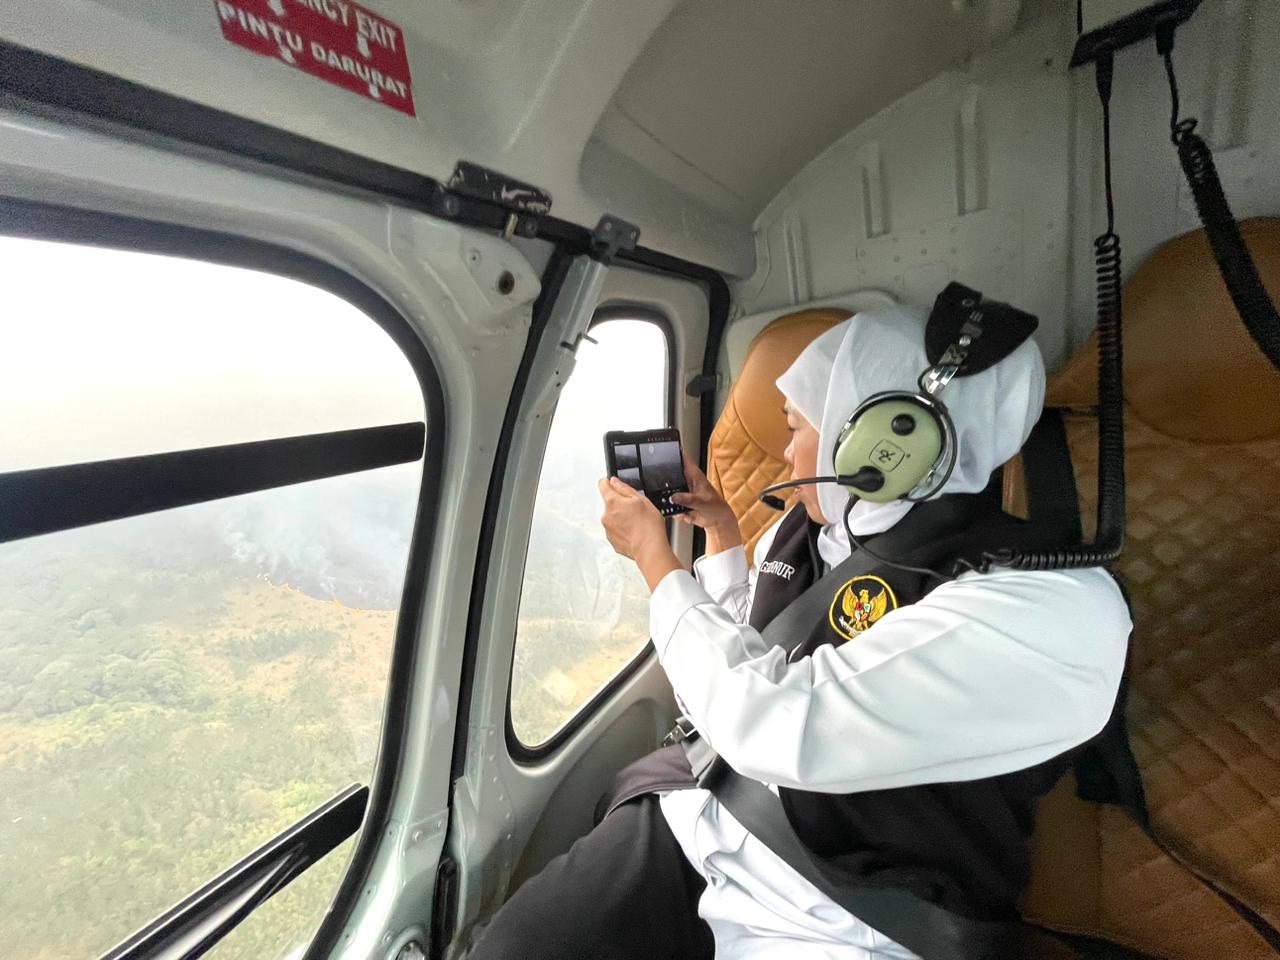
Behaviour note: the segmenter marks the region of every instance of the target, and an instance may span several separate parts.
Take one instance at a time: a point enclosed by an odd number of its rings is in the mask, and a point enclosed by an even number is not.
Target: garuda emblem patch
[[[830,623],[834,630],[847,640],[853,639],[856,634],[866,630],[891,610],[897,609],[898,603],[892,589],[883,579],[865,574],[850,580],[836,592],[830,610]]]

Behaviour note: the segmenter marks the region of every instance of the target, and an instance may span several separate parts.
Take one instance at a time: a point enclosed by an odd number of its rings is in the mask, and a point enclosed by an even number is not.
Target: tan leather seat
[[[1035,848],[1036,875],[1023,908],[1029,917],[1058,928],[1093,933],[1172,960],[1276,957],[1261,937],[1194,877],[1203,874],[1272,923],[1280,926],[1280,379],[1237,318],[1201,230],[1165,244],[1136,272],[1124,290],[1128,497],[1126,549],[1114,568],[1131,593],[1135,624],[1127,721],[1155,832],[1182,864],[1165,855],[1121,811],[1080,801],[1065,782],[1040,807]],[[1096,498],[1096,346],[1090,340],[1050,386],[1049,405],[1067,408],[1068,436],[1089,537]],[[1280,294],[1280,219],[1245,222],[1242,230],[1273,298]]]
[[[770,323],[752,342],[708,445],[708,478],[733,509],[738,518],[750,562],[756,541],[779,514],[756,500],[761,489],[789,478],[790,472],[782,457],[790,439],[783,410],[784,399],[774,382],[790,366],[807,345],[821,333],[852,315],[841,309],[810,309],[783,316]]]

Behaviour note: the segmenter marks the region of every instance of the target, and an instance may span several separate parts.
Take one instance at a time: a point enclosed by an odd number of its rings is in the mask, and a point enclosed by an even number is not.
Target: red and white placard
[[[213,0],[224,38],[233,44],[273,58],[320,79],[366,97],[411,116],[415,116],[411,74],[401,28],[350,0]]]

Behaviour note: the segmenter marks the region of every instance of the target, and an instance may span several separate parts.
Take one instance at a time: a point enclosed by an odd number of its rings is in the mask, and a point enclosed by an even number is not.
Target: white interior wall
[[[1037,338],[1052,370],[1094,327],[1092,238],[1105,228],[1101,189],[1101,129],[1092,70],[1067,71],[1075,31],[1074,4],[1063,4],[1059,12],[1031,24],[991,53],[927,83],[857,127],[811,162],[763,211],[756,224],[758,270],[737,288],[737,315],[753,315],[864,288],[879,288],[906,302],[928,303],[951,278],[1034,312],[1042,319]],[[1274,0],[1208,0],[1179,34],[1175,52],[1185,113],[1199,117],[1214,149],[1227,193],[1239,217],[1280,212],[1280,7]],[[1199,225],[1168,135],[1168,88],[1152,43],[1125,50],[1117,59],[1112,113],[1118,229],[1124,240],[1126,277],[1162,242]]]

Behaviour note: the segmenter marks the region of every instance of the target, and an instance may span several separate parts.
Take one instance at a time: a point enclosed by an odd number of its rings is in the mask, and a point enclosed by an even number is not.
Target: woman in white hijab
[[[1006,790],[1033,804],[1036,790],[1019,795],[1021,777],[1099,732],[1110,716],[1131,624],[1119,589],[1102,570],[965,574],[887,612],[849,642],[821,644],[791,660],[749,623],[759,577],[783,577],[770,553],[784,518],[755,547],[765,572],[748,568],[735,517],[689,458],[685,520],[707,529],[707,551],[691,576],[671,550],[664,520],[646,498],[615,479],[600,481],[606,534],[616,551],[634,560],[652,589],[650,636],[687,719],[734,770],[817,810],[819,822],[873,806],[871,847],[885,824],[893,842],[871,853],[891,871],[919,866],[894,863],[895,850],[930,854],[931,837],[968,855],[1003,904],[1016,897],[1018,882],[1003,875],[1025,861],[1026,807],[1002,803]],[[478,946],[477,958],[717,958],[721,960],[905,960],[914,954],[834,903],[754,837],[706,791],[695,787],[685,765],[683,777],[643,781],[640,799],[625,803],[518,892],[497,916]],[[795,478],[832,474],[835,437],[862,400],[885,390],[912,390],[925,367],[923,310],[890,308],[860,314],[816,339],[779,380],[793,437],[786,454]],[[1019,450],[1040,413],[1045,375],[1036,346],[1028,341],[992,369],[950,382],[943,397],[957,426],[958,460],[942,494],[982,491],[994,469]],[[840,564],[851,552],[842,521],[849,494],[831,483],[798,487],[798,501],[816,525],[820,569]],[[887,532],[914,508],[908,502],[856,503],[848,518],[855,537]],[[903,810],[926,812],[929,824],[903,817]],[[628,769],[663,759],[661,750]]]
[[[792,664],[748,625],[758,571],[748,570],[733,514],[696,467],[687,461],[691,492],[680,499],[692,510],[681,518],[707,530],[707,553],[695,566],[699,583],[672,556],[660,519],[644,498],[622,483],[602,481],[605,531],[618,552],[635,559],[653,591],[650,633],[684,711],[711,745],[738,772],[770,784],[811,791],[846,793],[990,777],[1030,767],[1078,745],[1102,729],[1114,703],[1131,625],[1120,591],[1103,570],[971,573],[939,586],[918,602],[889,613],[853,642],[824,647]],[[684,790],[663,796],[662,812],[690,862],[709,881],[698,910],[716,935],[716,957],[895,958],[913,955],[839,908],[753,838],[704,790]],[[912,390],[928,362],[924,349],[925,311],[893,306],[859,314],[817,338],[778,381],[793,434],[786,456],[795,478],[834,474],[835,439],[854,410],[868,397],[886,390]],[[939,495],[982,491],[994,470],[1019,451],[1042,411],[1044,368],[1036,344],[1029,340],[993,368],[951,382],[943,396],[955,424],[959,451],[955,469]],[[798,500],[821,529],[817,545],[826,568],[839,564],[851,551],[842,521],[849,493],[830,483],[798,487]],[[858,537],[889,530],[913,508],[910,502],[857,502],[849,526]],[[756,558],[767,558],[777,523],[756,546]]]

